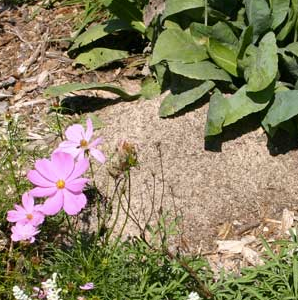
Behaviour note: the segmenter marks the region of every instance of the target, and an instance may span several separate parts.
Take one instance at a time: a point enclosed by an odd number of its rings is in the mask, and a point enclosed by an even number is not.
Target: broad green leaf
[[[297,14],[298,10],[298,0],[291,0],[292,5],[294,12],[296,12]]]
[[[194,22],[190,26],[190,32],[194,39],[200,44],[205,44],[208,39],[208,38],[212,38],[224,44],[226,44],[232,47],[232,48],[237,46],[238,44],[238,40],[232,29],[225,23],[223,22],[218,22],[214,25],[212,27],[210,26],[206,26],[203,24]]]
[[[222,128],[229,125],[234,123],[240,119],[250,114],[263,110],[269,103],[270,99],[263,98],[261,101],[255,101],[250,98],[247,93],[247,86],[245,85],[238,90],[235,94],[228,98],[224,98],[224,97],[218,89],[212,97],[211,97],[205,131],[205,136],[210,136],[218,134],[222,132]]]
[[[75,64],[80,64],[86,66],[88,69],[93,70],[105,65],[113,61],[118,60],[125,58],[129,56],[128,52],[124,51],[110,49],[104,48],[94,48],[87,52],[84,52],[78,55],[75,60]]]
[[[269,31],[263,38],[260,42],[258,48],[253,46],[249,46],[246,51],[244,60],[245,60],[247,66],[244,71],[244,76],[248,83],[247,90],[251,92],[257,92],[262,90],[269,86],[276,77],[278,69],[278,59],[276,42],[274,33]]]
[[[142,83],[141,88],[141,90],[140,94],[146,99],[151,99],[159,95],[161,91],[160,85],[158,83],[155,79],[151,77],[147,77]]]
[[[231,82],[231,78],[228,73],[227,73],[222,69],[218,67],[214,64],[208,61],[203,61],[196,63],[186,64],[179,62],[170,62],[168,63],[170,71],[174,73],[182,75],[189,78],[200,80],[219,80]]]
[[[239,40],[238,48],[238,52],[237,59],[242,59],[244,55],[246,49],[253,41],[253,30],[252,26],[248,26],[243,30]]]
[[[165,98],[161,104],[159,112],[160,117],[166,117],[174,114],[182,109],[186,106],[193,103],[199,99],[203,96],[215,86],[215,84],[211,81],[207,81],[205,82],[199,86],[185,92],[183,92],[179,94],[170,94]]]
[[[117,19],[112,19],[103,24],[98,24],[94,26],[89,27],[87,30],[76,38],[73,45],[72,46],[69,50],[69,53],[70,52],[79,48],[87,45],[107,35],[116,31],[123,30],[127,30],[131,29],[131,25],[130,27],[125,21]]]
[[[225,120],[225,100],[226,100],[223,95],[219,90],[216,90],[214,94],[211,96],[209,104],[209,108],[207,117],[207,121],[205,127],[205,137],[212,136],[216,135],[222,132],[222,128]]]
[[[211,38],[210,40],[209,38],[208,52],[210,56],[216,64],[223,68],[224,69],[231,74],[237,77],[238,76],[237,69],[237,54],[236,50],[232,50],[227,46],[221,43],[216,40]]]
[[[212,26],[211,37],[224,44],[228,44],[236,47],[238,44],[238,40],[232,29],[225,23],[223,22],[219,22]]]
[[[185,32],[181,29],[167,29],[161,33],[158,39],[154,48],[151,63],[151,65],[155,65],[163,60],[172,61],[179,61],[189,63],[201,61],[207,59],[208,55],[205,47],[196,44],[189,33]]]
[[[285,19],[287,15],[289,8],[290,4],[290,0],[272,0],[272,24],[271,26],[274,31]]]
[[[266,0],[245,0],[245,5],[247,18],[249,23],[253,28],[254,36],[256,37],[261,34],[265,32],[270,28],[272,20],[271,17],[271,12],[268,4]]]
[[[185,0],[181,1],[173,0],[166,0],[164,13],[163,14],[162,19],[164,19],[171,15],[181,12],[185,10],[197,8],[202,7],[204,7],[204,0]]]
[[[289,52],[293,54],[298,57],[298,42],[293,42],[295,43],[288,44],[284,49]]]
[[[262,122],[262,124],[267,132],[269,132],[270,128],[278,126],[281,123],[290,119],[298,114],[298,90],[289,90],[287,91],[283,91],[275,93],[275,98],[273,103]]]
[[[283,54],[281,57],[281,61],[280,66],[281,66],[280,70],[285,78],[287,78],[288,83],[289,82],[292,82],[298,80],[298,67],[297,60],[293,57]]]
[[[120,19],[125,21],[129,23],[134,29],[144,34],[146,31],[146,27],[143,21],[143,15],[141,11],[137,8],[136,4],[128,0],[104,0],[103,3],[108,9],[110,11],[116,16]]]
[[[288,16],[288,19],[283,28],[281,29],[276,38],[278,39],[276,40],[282,41],[287,37],[294,27],[296,23],[297,18],[297,14],[292,10],[291,10]]]
[[[205,26],[205,25],[200,23],[194,22],[195,23],[191,23],[190,28],[189,26],[190,32],[195,42],[199,45],[203,45],[207,44],[209,38],[212,34],[212,27],[210,26]]]
[[[123,89],[113,85],[96,83],[68,83],[62,85],[56,86],[52,86],[48,88],[44,91],[44,96],[47,97],[56,97],[64,95],[64,94],[73,92],[81,90],[87,90],[91,89],[102,90],[117,94],[118,95],[124,100],[132,100],[136,99],[140,97],[140,94],[131,95],[125,92]]]

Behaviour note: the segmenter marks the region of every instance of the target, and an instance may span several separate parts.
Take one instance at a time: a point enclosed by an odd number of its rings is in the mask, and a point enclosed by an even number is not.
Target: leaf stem
[[[204,13],[204,25],[207,26],[208,26],[208,0],[205,0],[204,8],[205,6]]]

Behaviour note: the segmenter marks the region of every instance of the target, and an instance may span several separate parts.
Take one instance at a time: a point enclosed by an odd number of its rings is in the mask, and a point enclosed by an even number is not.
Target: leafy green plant
[[[148,37],[150,36],[143,21],[143,9],[147,1],[111,0],[100,0],[97,5],[92,5],[95,7],[105,7],[111,17],[104,22],[91,26],[84,32],[76,37],[72,46],[69,50],[69,54],[71,57],[75,57],[75,64],[83,65],[90,70],[96,69],[109,63],[118,60],[129,57],[130,56],[129,49],[122,49],[127,39],[130,40],[127,36],[128,33],[132,31],[139,33],[140,36]],[[105,36],[113,40],[121,33],[127,34],[124,42],[123,38],[118,44],[113,42],[112,45],[106,45],[107,41],[104,40]],[[88,23],[84,22],[80,28],[79,33],[85,28]],[[93,46],[94,42],[98,45]],[[120,43],[123,45],[119,48]]]
[[[297,33],[297,14],[298,2],[287,0],[248,0],[238,1],[234,0],[214,1],[183,1],[166,0],[166,7],[162,17],[164,21],[164,31],[159,35],[153,50],[151,64],[160,83],[164,87],[168,88],[172,91],[164,100],[160,108],[160,116],[164,117],[172,115],[186,106],[198,100],[207,92],[214,89],[210,101],[205,136],[209,137],[221,133],[223,128],[252,113],[261,112],[261,123],[269,135],[273,136],[279,127],[292,133],[298,132],[296,118],[298,111],[297,98],[298,94],[297,85],[298,50]],[[183,76],[184,80],[192,81],[194,83],[189,90],[183,86],[179,89],[173,88],[176,76]]]
[[[280,251],[274,251],[264,239],[263,242],[264,248],[266,249],[264,257],[264,264],[256,267],[246,268],[241,270],[241,276],[229,275],[227,277],[223,274],[217,283],[214,284],[214,288],[216,286],[215,298],[219,300],[250,299],[260,299],[264,300],[275,299],[297,299],[298,295],[298,271],[297,242],[297,235],[292,231],[292,241],[281,240],[274,243],[274,248],[279,247]]]

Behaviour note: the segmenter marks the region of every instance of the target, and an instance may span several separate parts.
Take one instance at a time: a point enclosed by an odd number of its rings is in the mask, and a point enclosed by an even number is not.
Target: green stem
[[[208,0],[205,0],[204,7],[204,25],[207,26],[208,26]]]
[[[58,115],[57,109],[55,110],[57,125],[58,125],[59,135],[62,141],[64,140],[63,136],[61,123]]]
[[[75,238],[75,232],[70,220],[68,215],[66,214],[65,214],[69,229],[71,233],[73,240],[73,241],[77,240]]]
[[[128,221],[130,208],[131,200],[131,179],[130,172],[129,170],[127,171],[128,177],[128,190],[127,207],[126,216],[123,224],[117,239],[113,248],[113,252],[112,250],[113,253],[115,248],[116,248],[126,226]],[[120,204],[121,203],[121,199],[119,199]]]
[[[296,20],[294,30],[295,28],[294,33],[294,42],[297,42],[297,38],[298,24],[298,17],[296,14]]]
[[[113,232],[116,225],[118,221],[120,213],[121,204],[121,200],[123,193],[123,188],[126,184],[126,180],[125,180],[121,188],[120,195],[118,192],[118,187],[115,191],[118,196],[118,198],[119,202],[118,202],[116,214],[115,219],[113,223],[106,236],[104,244],[106,245],[107,244],[112,233]]]

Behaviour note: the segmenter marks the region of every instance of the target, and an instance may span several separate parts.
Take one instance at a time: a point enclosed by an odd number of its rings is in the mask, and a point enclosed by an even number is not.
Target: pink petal
[[[81,150],[78,156],[77,155],[77,160],[81,160],[85,158],[85,150],[81,148],[80,147]]]
[[[83,190],[87,182],[89,182],[89,179],[85,178],[78,178],[73,180],[69,182],[68,181],[65,187],[71,192],[76,193],[81,193]]]
[[[51,156],[51,160],[54,167],[56,171],[56,174],[60,180],[61,179],[66,180],[68,177],[72,172],[74,168],[74,159],[70,154],[62,152],[56,152],[58,153],[53,153]]]
[[[81,152],[85,152],[84,151],[80,146],[80,144],[75,142],[69,141],[65,141],[61,143],[60,144],[59,146],[53,153],[61,152],[68,153],[72,155],[72,157],[76,158]]]
[[[60,148],[73,148],[80,147],[80,142],[76,142],[67,140],[62,142],[61,142],[58,147],[54,152],[55,152]]]
[[[85,285],[81,286],[80,287],[79,285],[80,289],[85,290],[89,290],[94,289],[94,284],[91,282],[86,283]]]
[[[57,191],[57,187],[49,187],[43,188],[45,187],[36,187],[29,191],[29,193],[34,197],[45,197],[54,195]]]
[[[54,215],[58,213],[62,208],[64,199],[62,190],[58,190],[56,194],[54,196],[50,197],[46,200],[42,206],[42,212],[46,215]]]
[[[34,170],[30,170],[27,174],[27,179],[35,185],[43,187],[49,187],[53,186],[54,183],[41,175],[38,171]]]
[[[34,207],[34,200],[32,196],[27,192],[22,195],[22,203],[25,210],[29,213],[31,213],[33,211]]]
[[[75,179],[79,177],[84,173],[86,172],[86,171],[89,167],[89,160],[86,158],[79,160],[75,163],[75,165],[74,169],[72,173],[67,180],[67,183],[70,182]]]
[[[67,128],[65,132],[65,137],[66,135],[67,139],[71,141],[81,143],[79,142],[83,139],[85,139],[85,131],[82,125],[78,124],[75,124]]]
[[[51,161],[47,159],[40,159],[36,161],[35,165],[35,169],[46,179],[52,182],[55,182],[60,179],[56,176],[56,171]]]
[[[90,118],[88,118],[86,122],[87,126],[85,137],[86,137],[87,142],[89,142],[92,136],[93,132],[93,126],[92,122]]]
[[[22,212],[20,212],[15,210],[11,210],[7,212],[7,220],[10,222],[19,222],[23,220],[24,220],[25,214]]]
[[[94,141],[89,144],[89,148],[94,148],[99,145],[103,143],[103,139],[101,138],[96,138]]]
[[[106,160],[105,156],[104,155],[101,151],[94,148],[93,148],[91,149],[90,150],[90,154],[97,160],[101,163],[104,164]]]
[[[64,197],[64,203],[63,207],[65,211],[68,215],[75,215],[79,213],[86,205],[87,201],[86,196],[82,193],[78,195],[74,194],[70,192],[65,189],[64,191],[63,189]]]

